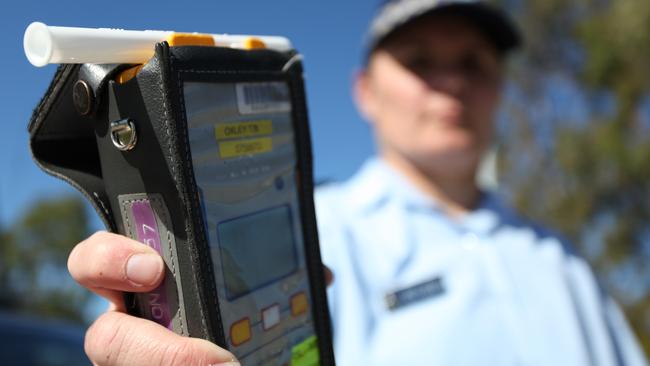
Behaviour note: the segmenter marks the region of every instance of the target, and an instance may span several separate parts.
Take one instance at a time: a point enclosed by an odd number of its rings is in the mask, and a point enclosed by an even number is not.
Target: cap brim
[[[368,52],[372,52],[384,39],[398,30],[417,19],[434,14],[456,16],[466,19],[476,26],[484,33],[500,52],[505,53],[520,48],[522,41],[519,30],[516,26],[504,12],[497,8],[484,3],[477,2],[459,3],[439,3],[433,3],[430,7],[419,9],[411,13],[387,14],[387,10],[381,12],[372,24],[368,37]]]
[[[493,41],[497,48],[503,51],[509,51],[520,47],[522,42],[519,30],[507,15],[499,9],[483,3],[468,3],[466,4],[459,4],[443,5],[433,11],[440,13],[447,12],[451,14],[456,14],[472,21]]]

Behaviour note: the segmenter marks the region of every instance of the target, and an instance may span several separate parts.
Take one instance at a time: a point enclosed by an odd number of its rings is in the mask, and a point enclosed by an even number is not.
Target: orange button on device
[[[215,46],[215,42],[213,37],[209,34],[189,33],[172,33],[167,39],[169,46]]]
[[[258,49],[262,49],[267,48],[265,44],[261,39],[253,37],[249,37],[244,40],[244,49],[249,50]]]
[[[291,304],[291,312],[292,316],[296,316],[302,314],[306,312],[308,308],[308,302],[306,294],[304,292],[300,292],[293,295],[290,300]]]
[[[244,318],[232,324],[230,328],[230,334],[231,342],[234,346],[238,346],[250,340],[251,338],[251,331],[250,322],[249,318]]]

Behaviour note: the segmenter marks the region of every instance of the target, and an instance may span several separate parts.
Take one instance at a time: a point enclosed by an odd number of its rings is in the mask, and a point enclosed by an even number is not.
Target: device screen
[[[298,262],[295,248],[296,244],[293,235],[289,206],[281,206],[218,224],[218,239],[220,243],[226,288],[229,299],[237,298],[265,285],[278,280],[298,270]]]
[[[314,329],[296,182],[296,158],[290,89],[284,81],[223,83],[185,81],[183,88],[190,146],[196,183],[199,189],[206,231],[210,246],[223,325],[229,347],[242,363],[248,365],[318,365],[318,351]]]

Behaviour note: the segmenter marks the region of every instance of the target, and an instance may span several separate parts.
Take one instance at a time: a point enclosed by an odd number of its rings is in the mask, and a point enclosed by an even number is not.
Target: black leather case
[[[167,267],[163,294],[168,300],[170,321],[169,328],[180,334],[208,339],[223,347],[229,348],[221,321],[213,271],[190,154],[181,83],[186,80],[213,81],[248,81],[279,80],[286,81],[290,87],[299,179],[299,200],[311,294],[314,324],[318,337],[321,365],[332,365],[331,333],[325,291],[325,283],[319,251],[313,203],[312,161],[301,65],[295,52],[282,53],[270,50],[243,50],[215,47],[170,47],[164,42],[156,46],[155,55],[130,81],[120,84],[113,80],[116,74],[133,65],[90,65],[66,64],[59,67],[47,92],[35,111],[29,125],[31,147],[35,161],[43,170],[68,182],[80,191],[92,204],[110,231],[137,237],[133,227],[132,206],[143,201],[153,208],[160,235],[160,245]],[[134,121],[138,138],[137,145],[130,151],[117,150],[111,141],[110,122],[127,118]],[[144,295],[126,294],[126,300],[130,313],[151,318],[151,310]]]

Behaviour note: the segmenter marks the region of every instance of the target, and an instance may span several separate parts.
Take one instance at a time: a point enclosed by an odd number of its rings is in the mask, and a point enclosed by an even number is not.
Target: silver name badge
[[[403,289],[399,289],[386,295],[385,298],[387,306],[390,310],[394,310],[428,299],[442,295],[445,291],[445,287],[442,278],[438,276],[434,278]]]

